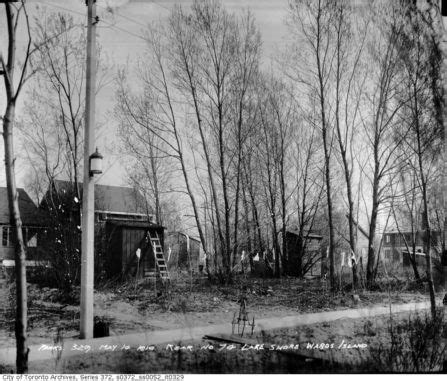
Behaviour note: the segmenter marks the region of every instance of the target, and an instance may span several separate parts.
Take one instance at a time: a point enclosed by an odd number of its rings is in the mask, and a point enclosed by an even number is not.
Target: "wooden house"
[[[25,243],[27,247],[27,265],[31,266],[35,264],[38,231],[42,226],[41,214],[36,205],[23,188],[17,188],[19,208],[22,222],[22,230]],[[0,222],[1,234],[0,257],[0,263],[7,267],[14,266],[15,249],[14,234],[9,208],[7,192],[7,188],[0,186]]]
[[[410,270],[411,266],[410,259],[410,253],[414,258],[418,267],[421,267],[425,272],[426,264],[426,260],[424,250],[424,231],[417,231],[413,232],[409,231],[400,232],[396,231],[388,231],[384,233],[383,246],[383,260],[388,264],[397,264],[402,270]],[[431,251],[432,263],[435,264],[440,262],[439,253],[443,243],[441,242],[442,236],[440,231],[433,231],[431,244],[433,249]],[[440,250],[435,250],[436,246]]]
[[[95,184],[95,259],[100,265],[100,271],[104,271],[107,277],[114,277],[118,275],[127,276],[134,276],[138,268],[141,275],[153,275],[156,270],[156,264],[153,238],[157,237],[161,248],[164,243],[164,228],[156,223],[154,214],[142,194],[133,188]],[[73,183],[58,180],[54,182],[51,192],[47,192],[44,200],[57,194],[66,194],[65,200],[77,199]],[[82,184],[78,184],[78,193],[82,199]],[[41,208],[48,209],[48,201],[41,203]]]

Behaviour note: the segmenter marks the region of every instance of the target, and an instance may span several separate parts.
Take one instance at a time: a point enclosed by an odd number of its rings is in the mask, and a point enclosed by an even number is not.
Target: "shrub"
[[[401,323],[395,323],[392,319],[388,328],[390,344],[383,343],[377,348],[371,350],[372,370],[369,365],[369,370],[384,372],[436,372],[442,370],[442,368],[446,353],[446,344],[445,339],[447,331],[447,325],[444,319],[444,314],[443,309],[438,309],[435,319],[427,312],[423,316],[417,315]]]

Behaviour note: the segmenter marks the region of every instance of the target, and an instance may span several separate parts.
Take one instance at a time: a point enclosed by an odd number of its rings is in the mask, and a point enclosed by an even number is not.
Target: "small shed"
[[[201,241],[182,232],[169,232],[166,237],[165,244],[165,256],[169,267],[174,270],[198,272],[200,270],[199,266],[202,264],[200,256],[201,248]]]
[[[139,274],[143,276],[156,272],[155,260],[148,234],[150,231],[151,235],[157,234],[163,247],[164,227],[143,221],[129,221],[117,219],[110,219],[105,222],[105,233],[108,238],[108,248],[106,257],[104,258],[106,271],[109,276],[113,276],[121,274],[126,275],[130,274],[135,275],[138,263]],[[140,254],[140,258],[137,257],[137,250]]]
[[[315,275],[320,275],[321,271],[321,249],[320,244],[323,237],[320,235],[309,232],[305,233],[304,236],[299,234],[297,231],[288,230],[286,233],[286,242],[287,246],[286,255],[286,261],[287,265],[286,274],[294,276],[302,276],[306,274]],[[303,246],[305,248],[304,253],[302,250]]]

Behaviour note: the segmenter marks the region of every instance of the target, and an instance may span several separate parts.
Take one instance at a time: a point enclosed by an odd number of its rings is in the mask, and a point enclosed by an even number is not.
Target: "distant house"
[[[165,244],[166,258],[168,262],[168,266],[173,269],[190,271],[195,272],[199,272],[199,266],[204,264],[201,261],[200,255],[201,241],[181,232],[171,232],[166,235]]]
[[[35,255],[37,244],[37,234],[42,223],[41,215],[37,207],[23,188],[17,188],[18,200],[24,238],[27,248],[27,255],[28,265],[34,264]],[[0,186],[0,223],[1,233],[0,262],[6,266],[14,266],[14,235],[9,208],[7,192],[7,188]]]
[[[414,234],[408,231],[405,232],[389,231],[384,233],[382,248],[383,250],[383,258],[388,263],[400,264],[404,270],[410,268],[411,264],[409,256],[415,254],[416,264],[424,268],[426,263],[424,248],[424,233],[420,231],[414,232]],[[432,233],[432,246],[441,246],[441,233],[436,231]],[[434,262],[438,261],[437,255],[435,250],[432,250],[431,255]]]
[[[155,270],[155,260],[151,245],[148,239],[148,233],[158,236],[162,246],[164,239],[164,228],[156,223],[155,218],[144,197],[135,188],[95,184],[95,254],[102,263],[102,268],[108,276],[135,274],[139,262],[138,268],[142,275],[152,274]],[[39,208],[48,210],[52,207],[60,207],[49,202],[56,194],[59,200],[71,200],[76,198],[72,182],[56,180],[53,185],[52,189],[48,190]],[[79,194],[82,199],[82,183],[79,183]],[[141,259],[138,259],[137,252],[139,253]],[[71,208],[75,204],[70,202]],[[59,196],[66,195],[65,199]]]

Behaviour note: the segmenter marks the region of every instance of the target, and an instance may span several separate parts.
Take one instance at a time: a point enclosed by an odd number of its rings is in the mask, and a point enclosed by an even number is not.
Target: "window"
[[[386,243],[390,243],[390,235],[388,234],[386,235],[385,236],[385,241]]]
[[[2,246],[5,247],[12,247],[13,245],[13,236],[12,227],[2,227]]]
[[[391,255],[391,251],[390,249],[386,249],[384,252],[385,257],[386,259],[390,259]]]
[[[24,242],[27,247],[37,247],[37,229],[28,228],[24,226],[22,229]],[[9,226],[8,227],[4,226],[2,229],[2,247],[14,247],[14,239],[13,228]]]

